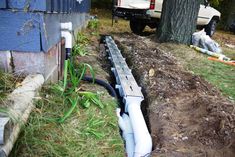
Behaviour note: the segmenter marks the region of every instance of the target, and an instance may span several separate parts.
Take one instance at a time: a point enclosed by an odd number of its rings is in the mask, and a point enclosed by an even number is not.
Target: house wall
[[[72,22],[74,31],[75,32],[86,26],[89,17],[90,1],[88,0],[84,0],[80,3],[75,0],[0,0],[0,22],[1,20],[0,29],[0,68],[8,72],[12,71],[18,74],[26,74],[39,73],[44,74],[44,77],[49,80],[57,80],[60,75],[63,64],[64,54],[63,41],[61,37],[60,23],[65,22]]]

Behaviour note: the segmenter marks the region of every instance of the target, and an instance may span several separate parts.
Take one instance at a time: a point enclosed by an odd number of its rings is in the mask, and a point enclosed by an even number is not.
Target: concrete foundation
[[[1,51],[0,54],[0,69],[1,69],[6,72],[15,72],[13,73],[17,75],[38,74],[42,74],[47,82],[57,82],[59,78],[62,73],[63,68],[63,64],[62,59],[63,61],[65,57],[64,45],[64,41],[61,41],[54,46],[47,52],[46,53],[42,52],[34,53],[36,52],[31,52]]]
[[[11,55],[10,51],[0,51],[0,69],[6,72],[12,72],[11,59]]]

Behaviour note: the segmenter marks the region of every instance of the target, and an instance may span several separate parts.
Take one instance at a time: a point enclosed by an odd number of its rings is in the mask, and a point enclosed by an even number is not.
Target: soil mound
[[[235,104],[230,101],[221,95],[219,91],[206,81],[186,71],[178,64],[177,60],[172,54],[163,51],[158,48],[158,44],[152,41],[147,37],[142,37],[131,34],[121,35],[116,35],[115,38],[120,45],[124,50],[123,54],[127,59],[127,61],[133,70],[138,82],[143,88],[145,96],[147,108],[147,120],[154,143],[154,149],[152,156],[160,156],[175,157],[180,156],[199,157],[203,156],[214,157],[235,157]]]

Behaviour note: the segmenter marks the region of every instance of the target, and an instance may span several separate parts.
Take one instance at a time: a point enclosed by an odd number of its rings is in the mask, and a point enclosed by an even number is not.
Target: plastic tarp
[[[222,53],[222,49],[220,48],[219,44],[209,37],[204,30],[204,29],[198,32],[193,33],[192,38],[192,44],[195,46],[197,46],[206,50],[207,50],[217,53]]]

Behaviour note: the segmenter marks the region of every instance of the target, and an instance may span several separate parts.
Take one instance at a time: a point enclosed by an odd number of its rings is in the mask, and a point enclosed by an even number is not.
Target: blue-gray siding
[[[87,20],[87,18],[89,18],[87,14],[83,13],[73,13],[69,14],[57,14],[57,16],[50,14],[44,14],[43,18],[42,28],[42,50],[46,52],[51,46],[55,44],[59,41],[61,40],[60,27],[60,22],[70,22],[70,20],[73,24],[73,28],[78,28],[84,25]],[[52,21],[54,22],[51,22]]]
[[[32,51],[40,51],[41,49],[40,44],[41,46],[40,37],[40,26],[42,14],[40,13],[35,14],[33,13],[16,12],[8,11],[4,11],[0,10],[0,22],[1,20],[0,29],[0,50],[8,50],[25,51],[23,50]]]
[[[47,52],[50,48],[61,40],[60,29],[60,22],[72,22],[75,29],[83,25],[87,18],[86,13],[88,13],[90,8],[90,0],[85,0],[80,4],[75,0],[68,0],[67,6],[63,6],[65,0],[30,0],[30,8],[36,8],[41,11],[26,11],[24,8],[27,0],[0,0],[0,7],[4,9],[0,9],[0,51],[11,50],[15,51],[32,52],[40,52],[42,51]],[[51,7],[51,2],[56,2],[60,1],[62,6],[66,8],[73,5],[73,2],[77,11],[75,11],[68,13],[48,13],[48,6],[51,10],[53,6],[55,8],[54,3]],[[3,1],[7,2],[7,4],[3,3]],[[8,8],[16,8],[13,10]],[[15,9],[20,9],[16,11]],[[46,9],[47,11],[42,11]]]
[[[6,0],[1,0],[0,3],[0,8],[6,8],[6,3],[7,5]]]
[[[87,12],[90,8],[90,0],[85,0],[81,1],[81,3],[75,0],[1,0],[0,3],[0,8],[11,9],[15,9],[27,11],[38,11],[59,13],[63,13],[82,12]]]

